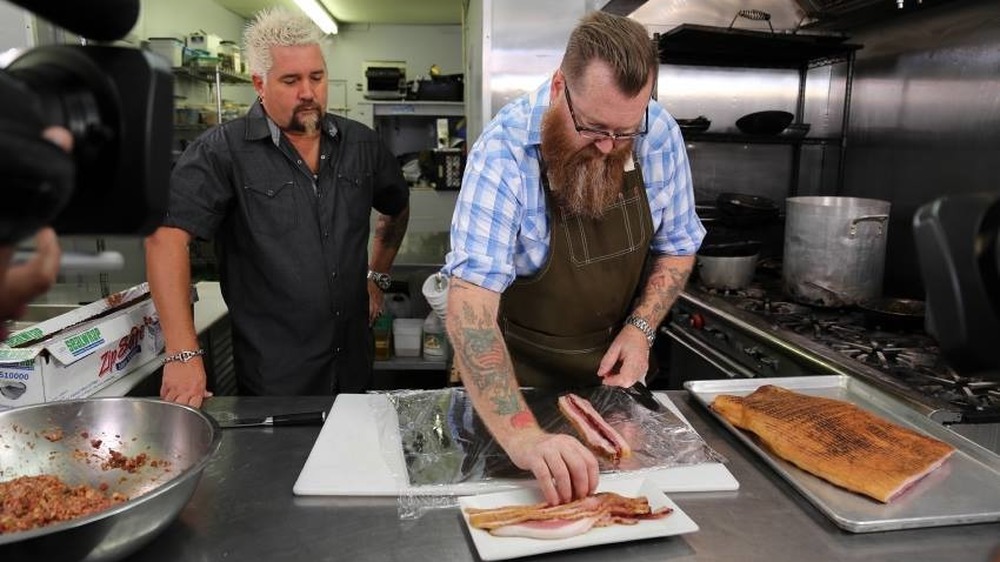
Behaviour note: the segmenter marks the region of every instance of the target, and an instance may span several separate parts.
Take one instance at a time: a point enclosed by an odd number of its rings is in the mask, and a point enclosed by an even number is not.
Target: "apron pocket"
[[[610,229],[602,229],[607,235],[598,237],[592,236],[588,237],[584,221],[591,220],[578,217],[569,218],[566,222],[566,235],[570,258],[575,265],[582,266],[616,258],[640,250],[645,252],[647,248],[639,246],[649,237],[645,227],[647,223],[640,214],[645,211],[645,206],[638,203],[637,197],[630,197],[615,205],[607,211],[601,221],[615,227]],[[645,197],[644,191],[640,196]]]

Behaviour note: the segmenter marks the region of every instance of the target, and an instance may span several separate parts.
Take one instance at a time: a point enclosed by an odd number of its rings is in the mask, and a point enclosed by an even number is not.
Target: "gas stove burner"
[[[765,304],[765,311],[772,314],[783,315],[808,314],[811,309],[805,306],[789,302],[779,301],[775,302],[769,302]]]
[[[812,309],[806,306],[784,301],[773,301],[766,296],[754,296],[748,290],[748,297],[738,302],[736,306],[744,310],[779,316],[809,315]]]
[[[895,347],[876,341],[870,341],[867,345],[862,343],[845,341],[845,342],[831,344],[832,348],[841,353],[861,362],[876,365],[884,368],[888,368],[895,363],[900,352],[905,351],[907,348]]]
[[[973,410],[979,412],[1000,412],[1000,381],[988,381],[977,378],[960,376],[950,369],[935,365],[892,371],[898,378],[913,388],[966,410]]]
[[[897,361],[907,367],[915,369],[920,368],[931,368],[940,360],[936,354],[914,349],[908,349],[901,352],[897,355]]]
[[[725,297],[752,298],[749,292],[751,290],[746,288],[740,289],[720,289],[703,285],[699,285],[699,289],[704,292],[710,294]]]

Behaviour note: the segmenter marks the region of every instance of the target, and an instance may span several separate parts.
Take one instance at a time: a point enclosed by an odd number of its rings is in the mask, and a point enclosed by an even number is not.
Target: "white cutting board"
[[[398,425],[395,419],[376,420],[378,415],[394,415],[384,394],[341,394],[337,398],[293,488],[295,495],[366,496],[436,495],[461,495],[494,492],[534,485],[532,480],[506,480],[434,486],[410,486],[408,480],[398,430],[389,435]],[[663,492],[716,491],[736,490],[740,485],[722,463],[705,463],[643,472],[642,476],[653,480]],[[658,399],[687,423],[676,407],[665,394],[656,393]],[[602,481],[636,477],[635,473],[623,472],[602,475]],[[395,444],[383,451],[383,442]]]

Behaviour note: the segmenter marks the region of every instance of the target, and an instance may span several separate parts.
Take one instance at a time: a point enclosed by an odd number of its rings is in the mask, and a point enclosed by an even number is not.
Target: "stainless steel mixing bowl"
[[[197,409],[153,399],[139,398],[98,398],[73,401],[63,401],[0,411],[0,482],[23,476],[49,474],[58,476],[71,485],[87,484],[96,487],[107,483],[108,492],[120,492],[131,499],[109,509],[77,519],[27,531],[0,534],[0,559],[5,562],[26,561],[109,561],[122,559],[147,543],[172,522],[191,497],[205,467],[221,441],[221,430],[213,419]],[[112,450],[133,458],[145,452],[149,462],[133,473],[108,467],[106,462]],[[61,432],[61,439],[49,441],[54,432]]]

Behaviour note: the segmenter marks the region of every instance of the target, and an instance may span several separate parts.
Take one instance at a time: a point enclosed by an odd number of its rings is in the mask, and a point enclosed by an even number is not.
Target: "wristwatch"
[[[639,329],[645,336],[650,347],[654,345],[656,337],[656,332],[644,318],[636,315],[631,315],[626,318],[625,323]]]
[[[367,279],[374,281],[377,287],[383,291],[386,291],[390,288],[392,280],[389,274],[377,272],[369,270],[367,274]]]

